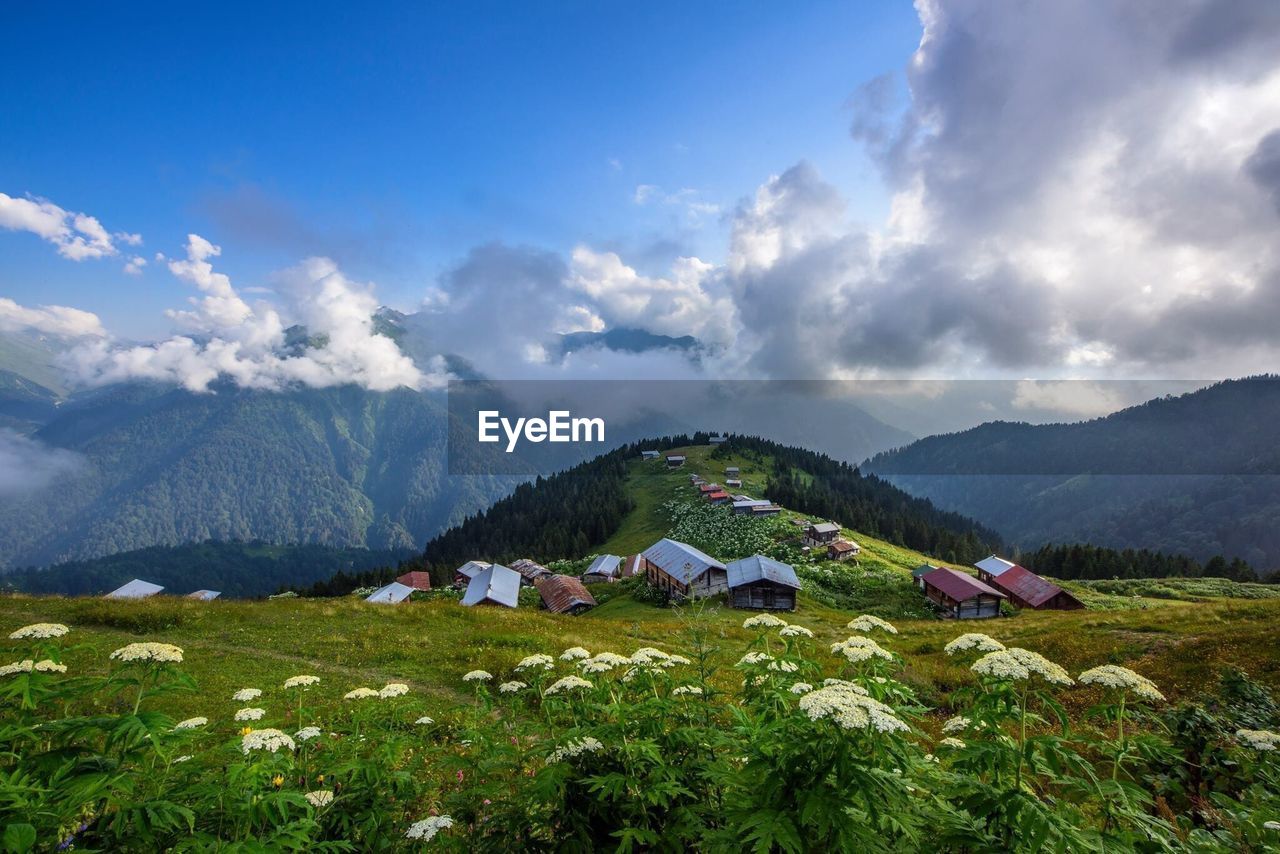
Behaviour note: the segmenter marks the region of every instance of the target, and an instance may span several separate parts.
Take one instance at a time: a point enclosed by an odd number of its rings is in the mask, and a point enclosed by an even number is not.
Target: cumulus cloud
[[[0,227],[10,230],[28,232],[36,235],[55,246],[60,255],[74,261],[103,258],[117,255],[118,251],[112,236],[96,218],[87,214],[68,211],[50,201],[35,197],[17,198],[0,192]],[[129,245],[139,245],[142,241],[141,235],[119,232],[114,238]]]
[[[322,387],[352,384],[379,391],[405,387],[418,389],[441,385],[447,376],[441,359],[427,359],[421,368],[398,348],[393,340],[374,331],[374,315],[379,307],[371,287],[348,279],[329,258],[311,258],[277,275],[274,290],[287,296],[282,307],[261,300],[251,306],[239,294],[227,275],[216,270],[211,260],[219,256],[222,249],[194,233],[188,237],[185,259],[168,261],[170,272],[197,287],[203,296],[191,298],[192,309],[168,313],[186,332],[153,344],[123,347],[104,340],[80,345],[63,356],[63,365],[81,382],[92,386],[135,379],[176,383],[192,391],[205,392],[216,380],[225,379],[247,388],[276,390],[299,385]]]
[[[48,446],[7,429],[0,428],[0,497],[9,498],[47,488],[59,479],[74,474],[83,466],[84,462],[81,456],[73,452]]]
[[[687,224],[697,226],[707,219],[721,214],[721,206],[703,198],[701,192],[693,188],[682,188],[668,192],[658,185],[646,184],[637,184],[632,197],[634,204],[641,206],[659,204],[673,208],[681,212]]]
[[[0,297],[0,331],[32,331],[71,338],[86,337],[102,337],[107,334],[96,314],[78,309],[62,306],[51,306],[25,307],[8,298]]]

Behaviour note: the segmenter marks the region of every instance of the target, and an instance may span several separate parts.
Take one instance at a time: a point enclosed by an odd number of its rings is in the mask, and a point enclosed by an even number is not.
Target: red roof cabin
[[[965,573],[948,568],[938,568],[920,577],[920,582],[927,598],[942,610],[945,616],[957,619],[973,619],[998,617],[1001,600],[1008,598],[1003,593]]]
[[[420,591],[429,591],[432,589],[431,584],[431,578],[429,573],[424,571],[409,571],[400,576],[396,580],[397,582],[404,585]]]

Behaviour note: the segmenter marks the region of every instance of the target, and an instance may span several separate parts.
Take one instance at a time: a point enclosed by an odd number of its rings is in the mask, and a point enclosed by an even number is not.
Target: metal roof
[[[725,570],[725,565],[692,546],[665,537],[643,552],[643,557],[683,584],[688,584],[711,568]]]
[[[487,562],[472,560],[464,564],[456,570],[456,574],[460,574],[469,579],[474,577],[485,569],[489,568],[492,564]]]
[[[406,599],[414,592],[414,588],[397,581],[393,581],[370,594],[365,601],[373,603],[390,604],[398,604]]]
[[[933,587],[957,601],[964,601],[983,594],[990,595],[1003,599],[1007,598],[1005,594],[967,574],[956,570],[944,567],[935,569],[922,577],[925,584]]]
[[[926,563],[915,568],[912,573],[913,578],[918,578],[940,568]]]
[[[734,474],[738,474],[740,471],[739,467],[728,467],[724,470],[726,475]]]
[[[164,590],[163,586],[137,579],[133,579],[110,593],[105,594],[105,598],[124,598],[129,599],[146,598],[154,595]]]
[[[799,589],[801,584],[792,566],[759,554],[730,562],[726,566],[729,587],[733,588],[763,580]]]
[[[220,596],[220,591],[204,590],[203,589],[187,594],[185,598],[203,601],[212,601]]]
[[[671,460],[685,460],[687,456],[683,455],[673,454],[666,455],[666,459]]]
[[[760,506],[770,506],[772,502],[766,499],[736,499],[733,503],[734,508],[748,508]]]
[[[567,613],[581,606],[594,607],[597,603],[580,579],[569,576],[553,574],[541,577],[537,583],[537,588],[548,611],[555,613]]]
[[[1016,564],[995,555],[992,555],[974,564],[977,568],[988,573],[996,578],[1010,569],[1014,568]]]
[[[858,552],[861,550],[859,545],[854,542],[846,540],[837,540],[830,544],[828,548],[832,548],[839,552],[849,551]]]
[[[610,577],[616,577],[619,573],[619,567],[622,561],[620,556],[608,554],[604,554],[596,557],[584,574],[595,574]]]
[[[814,524],[810,526],[811,530],[816,533],[838,533],[841,529],[839,525],[831,522],[824,522],[822,523]]]
[[[1034,608],[1038,608],[1059,594],[1065,592],[1061,587],[1041,577],[1021,566],[1015,565],[993,580],[993,584]]]
[[[397,577],[396,581],[417,590],[427,591],[431,590],[431,578],[430,573],[423,571],[409,571]]]
[[[550,574],[550,570],[530,558],[522,558],[512,562],[509,568],[517,572],[524,578],[532,583],[536,578]]]
[[[521,576],[518,572],[500,564],[494,564],[482,571],[471,579],[460,604],[471,606],[485,601],[510,607],[517,607],[521,580]]]
[[[621,566],[620,577],[624,578],[628,578],[642,574],[643,570],[643,554],[635,554],[625,558]]]

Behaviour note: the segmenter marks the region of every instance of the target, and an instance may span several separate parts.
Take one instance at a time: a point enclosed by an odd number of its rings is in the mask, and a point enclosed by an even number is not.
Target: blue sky
[[[316,2],[283,4],[87,4],[72,10],[47,4],[6,4],[0,15],[8,43],[0,61],[0,108],[9,130],[0,135],[0,189],[14,197],[31,194],[97,217],[109,229],[143,234],[143,255],[179,256],[189,231],[223,246],[219,267],[243,288],[307,255],[329,255],[360,281],[376,281],[383,300],[411,308],[431,282],[474,246],[496,240],[567,252],[580,243],[623,252],[638,269],[664,269],[678,253],[722,260],[728,212],[770,176],[806,158],[849,199],[854,218],[878,219],[889,196],[850,133],[849,97],[868,79],[903,68],[920,39],[920,23],[909,3],[685,3],[407,4],[377,10]],[[150,337],[167,331],[162,309],[181,305],[189,291],[154,262],[139,276],[126,276],[112,260],[70,264],[30,233],[0,231],[0,293],[26,304],[57,302],[96,312],[117,335]],[[644,205],[635,202],[641,184],[653,186]],[[709,207],[691,214],[688,200]]]

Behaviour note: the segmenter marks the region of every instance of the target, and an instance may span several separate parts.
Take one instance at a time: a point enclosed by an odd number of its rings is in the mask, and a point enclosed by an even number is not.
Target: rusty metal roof
[[[515,561],[510,564],[509,568],[517,572],[525,579],[531,582],[537,578],[545,575],[550,574],[550,570],[544,566],[529,558],[523,558]]]
[[[944,566],[922,576],[924,584],[931,586],[957,601],[964,601],[983,594],[990,595],[1003,599],[1008,598],[1005,594],[967,574]]]
[[[548,611],[555,613],[567,613],[581,607],[594,607],[597,603],[583,583],[577,578],[569,576],[552,574],[540,577],[537,581],[536,586]]]
[[[992,580],[992,584],[1021,600],[1033,608],[1038,608],[1065,590],[1019,565],[1014,565]]]
[[[431,577],[429,573],[424,571],[410,571],[403,574],[396,579],[398,583],[408,586],[416,590],[428,591],[431,590]]]

